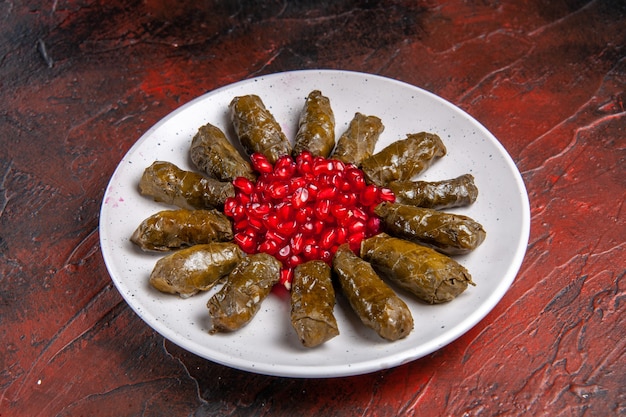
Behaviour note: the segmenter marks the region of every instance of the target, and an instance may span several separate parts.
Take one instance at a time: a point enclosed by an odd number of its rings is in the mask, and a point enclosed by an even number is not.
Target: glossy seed
[[[324,230],[325,231],[321,234],[320,241],[320,247],[324,249],[330,249],[330,248],[335,242],[337,238],[337,229],[333,228],[331,228]]]
[[[243,177],[238,177],[233,180],[233,185],[237,190],[246,194],[250,194],[254,191],[255,187],[253,183],[247,178]]]
[[[308,260],[312,260],[319,259],[319,249],[316,245],[310,244],[308,244],[303,247],[303,256]]]
[[[348,226],[348,230],[349,232],[354,234],[355,233],[364,232],[366,229],[366,223],[359,219],[356,219],[351,222],[350,222]]]
[[[304,207],[307,202],[309,198],[309,194],[307,189],[305,188],[298,188],[294,193],[292,198],[291,201],[294,207],[299,208]]]
[[[304,244],[304,238],[302,233],[296,233],[291,237],[290,244],[292,248],[292,252],[295,254],[299,254],[302,252]]]
[[[280,279],[279,283],[284,286],[287,290],[291,290],[291,283],[293,278],[293,274],[294,274],[293,268],[282,268],[280,274]]]
[[[360,197],[360,200],[362,204],[366,206],[370,206],[376,202],[378,191],[377,187],[374,185],[367,185],[369,186],[365,187]]]
[[[316,217],[321,220],[323,220],[327,219],[330,213],[331,204],[330,200],[320,200],[316,203],[314,212]]]
[[[289,220],[278,224],[277,229],[277,230],[280,234],[284,236],[288,236],[292,235],[295,231],[298,225],[296,221],[294,220]]]
[[[278,244],[274,241],[271,240],[267,240],[263,242],[258,246],[258,251],[272,255],[275,255],[278,250]]]
[[[237,233],[234,237],[235,242],[238,244],[243,251],[249,254],[254,253],[255,247],[256,246],[253,238],[244,233]]]
[[[337,188],[333,186],[328,186],[319,190],[318,194],[317,192],[317,197],[320,199],[332,200],[333,199],[337,196],[338,192]]]
[[[289,184],[281,182],[277,182],[269,185],[268,187],[268,191],[271,197],[277,200],[281,200],[285,198],[289,192]]]
[[[391,189],[387,188],[381,188],[379,192],[379,197],[381,201],[394,202],[396,198],[395,195]]]
[[[291,219],[294,212],[292,205],[286,202],[285,202],[275,206],[279,220],[280,218],[282,221],[286,221]]]
[[[311,207],[305,206],[303,207],[302,207],[296,212],[295,217],[296,222],[300,225],[304,224],[305,223],[310,219],[313,214],[313,210]]]
[[[273,170],[273,166],[269,161],[266,156],[260,153],[256,153],[250,156],[252,168],[259,173],[264,174],[271,173]]]

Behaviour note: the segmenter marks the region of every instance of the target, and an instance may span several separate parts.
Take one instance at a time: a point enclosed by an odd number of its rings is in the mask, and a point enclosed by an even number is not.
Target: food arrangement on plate
[[[236,331],[250,322],[273,287],[280,285],[290,291],[290,317],[293,328],[304,347],[317,346],[340,334],[334,315],[335,288],[342,292],[362,323],[390,342],[406,337],[414,327],[412,315],[402,298],[410,296],[430,304],[449,302],[473,284],[470,273],[453,256],[471,252],[483,242],[487,233],[475,219],[443,210],[472,204],[479,193],[471,174],[437,181],[419,181],[416,177],[445,155],[447,150],[439,135],[425,132],[411,133],[374,154],[375,145],[384,128],[381,119],[356,112],[346,131],[335,141],[335,120],[330,100],[316,89],[304,100],[293,145],[260,97],[252,94],[234,97],[228,107],[236,138],[246,154],[242,155],[221,129],[209,123],[199,127],[189,146],[189,156],[198,171],[186,171],[167,161],[156,161],[144,171],[138,186],[142,195],[179,209],[164,209],[145,219],[130,237],[132,242],[145,251],[167,252],[155,265],[149,283],[159,291],[187,298],[221,285],[209,298],[206,309],[212,324],[211,333]]]

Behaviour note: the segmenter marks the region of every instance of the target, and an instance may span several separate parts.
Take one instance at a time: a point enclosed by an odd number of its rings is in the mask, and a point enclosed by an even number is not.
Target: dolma
[[[208,290],[221,278],[230,273],[245,255],[237,244],[228,242],[216,242],[207,244],[197,245],[177,251],[158,260],[150,276],[150,284],[161,292],[177,294],[184,298],[190,297],[200,291]]]
[[[224,286],[208,300],[207,306],[212,322],[212,327],[209,331],[210,333],[234,331],[246,325],[257,313],[262,302],[270,292],[274,284],[279,283],[281,263],[270,255],[263,253],[258,253],[245,257],[227,277]]]
[[[142,195],[152,197],[155,201],[177,206],[184,209],[203,209],[222,208],[227,197],[233,197],[235,193],[232,183],[220,181],[213,178],[208,178],[198,173],[184,170],[169,162],[161,161],[156,161],[145,169],[139,183],[139,188]]]
[[[396,294],[377,274],[369,263],[360,258],[351,250],[347,244],[343,244],[337,250],[333,259],[333,268],[342,290],[352,308],[364,324],[378,333],[382,338],[393,341],[406,337],[411,332],[414,324],[412,314],[403,300],[399,298]]]
[[[231,118],[235,132],[242,146],[249,155],[256,153],[260,153],[266,156],[269,161],[274,164],[280,156],[291,154],[291,145],[288,139],[283,132],[279,124],[271,113],[265,106],[260,97],[256,95],[246,95],[234,98],[229,105]]]
[[[405,139],[396,141],[375,154],[362,161],[361,168],[369,181],[377,185],[385,187],[392,181],[408,180],[427,169],[436,159],[446,154],[446,148],[438,135],[425,132],[407,135]]]
[[[359,167],[363,160],[373,155],[377,141],[385,128],[380,118],[371,115],[367,116],[358,112],[356,112],[347,129],[339,138],[336,147],[331,156],[331,158],[340,160],[346,163],[351,163]]]
[[[451,258],[425,246],[399,238],[392,237],[383,232],[362,241],[360,256],[370,263],[377,271],[400,287],[415,295],[419,299],[431,304],[447,302],[455,298],[467,288],[468,284],[474,285],[469,272],[461,265]]]
[[[197,168],[208,175],[224,182],[230,182],[240,176],[253,180],[255,177],[249,162],[245,160],[239,152],[225,135],[221,129],[209,123],[200,127],[192,140],[190,151],[190,158]]]
[[[381,223],[385,231],[394,236],[429,246],[447,255],[456,255],[468,253],[476,248],[484,241],[486,234],[481,224],[467,216],[430,209],[395,203],[383,202],[376,207],[374,211],[381,219]]]
[[[299,117],[298,128],[295,138],[295,143],[292,153],[294,157],[306,150],[310,152],[315,156],[328,157],[335,146],[335,120],[333,111],[331,107],[330,100],[318,90],[313,90],[306,99],[304,107]]]
[[[324,261],[314,260],[299,265],[295,268],[291,291],[291,309],[290,316],[292,325],[304,347],[315,347],[331,339],[339,334],[337,323],[333,313],[335,302],[335,294],[331,278],[331,269]]]
[[[470,205],[474,203],[478,195],[478,189],[475,184],[474,177],[470,174],[465,174],[455,178],[439,181],[394,181],[389,183],[388,186],[395,194],[397,202],[426,208],[437,209],[445,209]]]
[[[163,210],[152,215],[143,221],[131,236],[131,241],[144,250],[161,251],[167,251],[179,248],[218,241],[229,241],[233,239],[232,225],[229,219],[222,213],[216,210],[193,210],[180,209],[176,210]]]

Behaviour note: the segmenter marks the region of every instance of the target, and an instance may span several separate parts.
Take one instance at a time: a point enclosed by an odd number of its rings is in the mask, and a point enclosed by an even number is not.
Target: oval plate
[[[376,75],[336,70],[307,70],[274,74],[246,80],[215,90],[193,100],[165,117],[139,139],[120,162],[109,183],[102,204],[100,220],[101,247],[106,265],[115,285],[132,309],[149,325],[166,338],[187,350],[212,361],[238,369],[269,375],[292,377],[336,377],[367,373],[396,366],[417,359],[435,351],[458,338],[484,318],[501,299],[515,278],[524,257],[529,236],[530,216],[528,197],[521,175],[505,149],[487,129],[462,110],[433,94],[411,85]],[[143,219],[167,207],[140,195],[137,186],[143,170],[156,160],[167,160],[184,169],[193,170],[187,155],[191,140],[199,127],[209,122],[221,128],[232,138],[233,134],[228,118],[228,104],[235,95],[258,94],[281,125],[287,136],[293,139],[305,97],[316,88],[329,97],[335,114],[337,136],[344,132],[355,112],[381,117],[385,128],[376,147],[376,151],[410,133],[425,131],[439,134],[449,152],[419,177],[426,180],[442,180],[468,173],[473,174],[479,190],[478,200],[470,207],[452,210],[470,216],[482,224],[487,232],[486,241],[474,252],[456,259],[468,269],[476,283],[452,302],[440,305],[426,305],[400,293],[412,311],[416,326],[407,338],[394,342],[387,342],[362,325],[341,295],[335,310],[341,334],[317,349],[303,348],[289,322],[289,298],[276,290],[264,302],[260,311],[246,327],[234,333],[209,335],[210,324],[205,305],[211,293],[202,293],[188,299],[159,293],[149,285],[148,278],[157,259],[162,255],[142,252],[131,244],[129,237]]]

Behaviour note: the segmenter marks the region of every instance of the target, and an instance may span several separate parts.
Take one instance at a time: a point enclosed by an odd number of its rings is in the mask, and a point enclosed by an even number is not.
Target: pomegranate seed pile
[[[252,167],[259,175],[255,182],[240,176],[234,180],[235,196],[226,200],[224,210],[225,214],[233,219],[235,242],[248,254],[262,252],[270,254],[282,262],[281,284],[290,289],[294,268],[301,263],[311,260],[321,260],[330,264],[338,246],[347,242],[353,251],[358,252],[362,240],[380,232],[380,220],[373,210],[382,201],[394,201],[395,197],[391,190],[366,183],[363,172],[353,165],[336,160],[313,156],[310,152],[304,151],[294,159],[290,156],[282,156],[273,166],[263,154],[252,154],[251,159]]]

